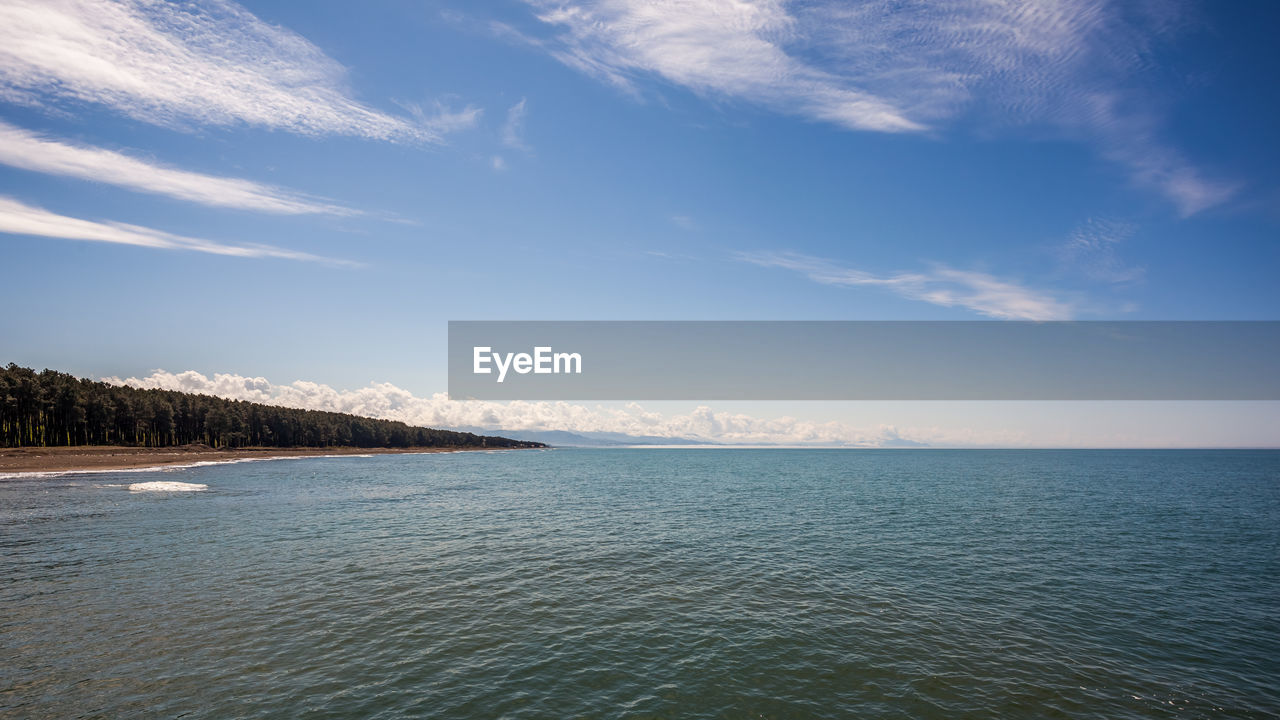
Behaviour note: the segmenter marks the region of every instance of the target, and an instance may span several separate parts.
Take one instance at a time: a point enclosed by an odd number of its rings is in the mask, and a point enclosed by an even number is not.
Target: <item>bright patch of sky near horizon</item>
[[[311,381],[349,390],[386,381],[423,398],[443,390],[446,319],[1276,319],[1280,216],[1280,56],[1268,35],[1280,12],[1270,3],[1019,3],[643,2],[473,4],[41,2],[0,1],[0,296],[13,311],[0,315],[5,360],[92,376],[144,377],[156,368]],[[792,414],[876,428],[919,409],[759,405],[734,409],[766,418]],[[1180,410],[1190,418],[1171,441],[1195,444],[1197,426],[1230,427],[1261,412],[1226,405]],[[1026,412],[962,414],[938,410],[950,431],[1002,432],[1025,424]],[[1132,416],[1135,426],[1168,413],[1157,404]],[[1036,431],[1056,438],[1085,418]],[[1044,418],[1073,416],[1045,405]],[[673,404],[671,418],[696,411]]]

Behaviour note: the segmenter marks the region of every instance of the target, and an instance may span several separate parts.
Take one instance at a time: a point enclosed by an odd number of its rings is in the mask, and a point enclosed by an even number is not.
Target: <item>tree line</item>
[[[515,448],[546,447],[541,443],[412,426],[400,422],[367,418],[349,414],[296,409],[184,392],[118,386],[79,378],[49,369],[39,372],[11,363],[0,371],[0,447],[100,445],[163,447],[201,443],[217,448],[262,447],[474,447]]]

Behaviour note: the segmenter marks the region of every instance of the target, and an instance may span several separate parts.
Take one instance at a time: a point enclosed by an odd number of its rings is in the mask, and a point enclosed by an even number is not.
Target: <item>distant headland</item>
[[[544,443],[407,425],[403,422],[375,419],[350,414],[297,409],[181,392],[113,385],[47,369],[40,372],[11,363],[0,371],[0,473],[138,468],[165,464],[292,456],[544,448]]]

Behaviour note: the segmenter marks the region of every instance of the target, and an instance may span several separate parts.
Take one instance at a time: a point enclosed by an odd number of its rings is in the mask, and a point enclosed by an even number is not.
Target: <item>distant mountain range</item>
[[[535,430],[502,430],[469,426],[453,428],[453,430],[478,434],[499,433],[504,437],[523,442],[535,442],[557,447],[616,447],[639,446],[680,446],[691,445],[733,447],[737,445],[768,446],[777,443],[725,443],[696,438],[635,435],[613,432],[574,432],[558,430],[539,431]],[[884,439],[875,447],[890,448],[929,448],[928,444],[894,436]],[[814,447],[830,447],[815,444]]]
[[[640,445],[645,446],[700,445],[723,445],[723,444],[695,438],[631,435],[614,432],[587,432],[579,433],[556,430],[545,431],[525,430],[503,430],[502,435],[507,438],[524,442],[537,442],[559,447],[619,447]],[[490,432],[477,427],[461,427],[454,429],[459,432]]]

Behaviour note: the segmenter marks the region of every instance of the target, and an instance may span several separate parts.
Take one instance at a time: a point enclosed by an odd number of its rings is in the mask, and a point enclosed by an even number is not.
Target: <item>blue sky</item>
[[[1274,279],[1280,263],[1280,57],[1268,33],[1280,19],[1273,3],[925,2],[284,3],[10,2],[0,2],[0,227],[3,360],[94,376],[145,377],[155,369],[357,389],[387,382],[421,399],[443,390],[447,319],[1276,319],[1280,302]],[[715,411],[879,427],[897,413],[915,427],[937,422],[962,434],[965,415],[949,408],[721,407]],[[1252,427],[1277,413],[1268,405],[1222,405],[1204,422]],[[982,421],[993,434],[1027,425],[1027,409]],[[1124,423],[1150,422],[1169,410],[1135,408]],[[1188,420],[1177,442],[1194,442],[1197,425]],[[663,417],[688,416],[693,408],[670,406]]]

